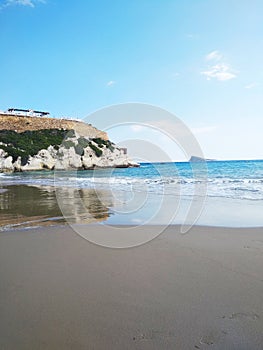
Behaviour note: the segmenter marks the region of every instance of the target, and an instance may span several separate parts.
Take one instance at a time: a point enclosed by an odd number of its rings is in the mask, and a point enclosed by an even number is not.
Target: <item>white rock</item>
[[[77,169],[81,169],[82,167],[82,163],[81,156],[77,154],[76,153],[74,147],[69,147],[71,148],[67,149],[64,147],[60,147],[59,151],[58,152],[58,157],[55,164],[55,169],[58,170]]]
[[[82,162],[84,169],[89,169],[93,168],[96,164],[97,160],[96,161],[97,157],[95,155],[94,151],[89,148],[91,147],[88,147],[84,149],[84,155],[82,157]]]
[[[56,158],[57,154],[57,150],[52,146],[49,146],[47,149],[50,154],[53,158]]]
[[[3,158],[7,156],[9,154],[6,152],[2,149],[0,149],[0,158]]]
[[[0,149],[0,172],[12,172],[14,171],[14,167],[12,163],[13,161],[13,160],[12,156],[6,157],[9,154],[2,149]]]
[[[52,170],[54,167],[56,162],[55,158],[53,158],[49,151],[49,150],[44,149],[40,151],[39,151],[36,157],[36,158],[41,159],[42,163],[42,167],[47,169]]]
[[[103,148],[99,148],[103,151],[103,154],[99,157],[97,157],[94,151],[89,147],[85,148],[84,151],[84,155],[82,158],[83,166],[85,169],[89,169],[95,167],[127,167],[131,164],[126,154],[124,154],[123,150],[121,150],[117,148],[115,148],[113,152],[108,148],[105,145]]]
[[[34,157],[30,156],[26,164],[22,166],[21,165],[21,159],[20,162],[20,169],[23,171],[36,171],[44,169],[52,170],[54,168],[56,160],[52,157],[48,150],[44,149],[41,149]],[[19,162],[17,165],[18,169],[19,167]]]
[[[104,144],[101,148],[95,143],[93,142],[94,146],[98,147],[102,152],[101,156],[97,157],[95,151],[88,146],[84,150],[83,157],[77,154],[74,147],[67,148],[62,144],[58,151],[52,146],[49,146],[48,149],[43,149],[39,151],[37,155],[29,157],[27,164],[21,166],[21,156],[12,164],[12,157],[7,157],[7,153],[2,149],[0,149],[0,171],[35,171],[45,169],[67,170],[72,169],[91,169],[95,167],[99,167],[103,168],[108,167],[120,167],[139,166],[138,164],[129,160],[127,154],[122,149],[114,148],[113,151],[108,148]],[[66,141],[72,141],[76,146],[78,143],[78,134],[72,138],[71,138]]]
[[[14,163],[13,162],[14,170],[15,171],[22,171],[21,166],[21,159],[20,155]]]
[[[30,155],[26,165],[21,166],[21,170],[24,171],[35,171],[42,170],[43,168],[43,163],[41,159],[42,158],[38,158],[35,156],[33,157],[31,156]]]

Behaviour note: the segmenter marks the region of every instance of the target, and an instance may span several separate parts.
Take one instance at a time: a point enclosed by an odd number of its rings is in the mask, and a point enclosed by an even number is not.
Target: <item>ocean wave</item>
[[[144,164],[141,168],[131,169],[121,169],[80,172],[75,171],[61,172],[46,172],[30,173],[0,174],[2,185],[19,185],[38,186],[86,188],[100,188],[112,191],[128,191],[141,192],[146,191],[149,193],[159,195],[193,196],[197,187],[207,186],[207,195],[210,197],[221,197],[237,199],[259,200],[263,200],[263,171],[248,171],[246,172],[238,170],[230,172],[228,167],[220,174],[216,171],[208,173],[208,177],[194,177],[192,172],[188,168],[183,171],[175,173],[174,166],[170,168],[166,163],[159,174],[148,165]]]

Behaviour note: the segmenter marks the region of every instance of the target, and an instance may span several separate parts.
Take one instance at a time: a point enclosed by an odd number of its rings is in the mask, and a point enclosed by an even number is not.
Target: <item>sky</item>
[[[12,107],[49,111],[53,117],[70,117],[83,119],[100,128],[119,123],[135,122],[139,124],[122,126],[107,131],[114,142],[124,142],[128,139],[135,139],[155,141],[172,160],[181,160],[182,156],[178,154],[174,140],[165,140],[165,132],[160,125],[167,124],[166,111],[178,118],[189,128],[199,143],[205,157],[216,159],[263,159],[263,0],[128,0],[74,0],[0,0],[0,111]],[[162,108],[165,112],[152,117],[143,115],[143,109],[135,116],[123,114],[123,120],[117,120],[112,114],[103,121],[95,112],[109,106],[132,102],[147,104]],[[152,130],[152,126],[159,125],[159,134]],[[141,125],[146,123],[150,124],[148,128]]]

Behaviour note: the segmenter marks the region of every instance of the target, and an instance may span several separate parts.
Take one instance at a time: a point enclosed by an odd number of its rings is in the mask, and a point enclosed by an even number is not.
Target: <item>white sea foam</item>
[[[129,191],[139,192],[146,191],[149,193],[158,195],[162,194],[173,196],[193,196],[197,186],[207,185],[207,193],[208,197],[219,197],[237,199],[245,199],[254,201],[263,200],[263,162],[244,162],[217,162],[209,163],[209,167],[207,177],[202,176],[202,171],[199,177],[194,177],[191,167],[188,163],[174,164],[167,163],[155,165],[147,164],[143,164],[141,168],[121,169],[109,169],[94,171],[70,172],[51,172],[4,174],[0,174],[1,178],[1,185],[7,185],[18,184],[42,186],[65,187],[107,189],[113,191]]]

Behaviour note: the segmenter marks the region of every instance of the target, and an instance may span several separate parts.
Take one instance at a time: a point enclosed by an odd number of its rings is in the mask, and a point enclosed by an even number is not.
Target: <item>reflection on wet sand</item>
[[[56,194],[57,202],[64,217],[71,223],[92,223],[101,221],[105,221],[110,215],[109,208],[113,206],[112,197],[111,192],[106,190],[84,189],[68,188],[64,188],[60,187],[56,189]]]
[[[59,188],[48,186],[37,186],[16,185],[0,188],[0,208],[1,212],[0,219],[0,230],[4,230],[17,227],[47,226],[49,225],[64,224],[68,221],[71,223],[92,223],[104,221],[110,216],[109,208],[112,207],[112,196],[110,191],[102,190],[98,191],[93,189]]]

